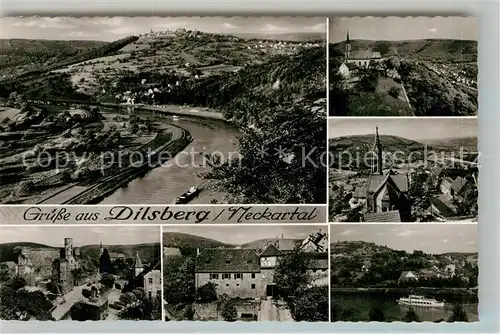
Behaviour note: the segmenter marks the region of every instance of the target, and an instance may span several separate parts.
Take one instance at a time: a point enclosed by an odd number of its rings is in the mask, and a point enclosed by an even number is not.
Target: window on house
[[[153,278],[148,278],[148,282],[149,284],[153,284]]]
[[[236,284],[236,286],[239,286],[239,284]]]
[[[235,278],[236,279],[242,279],[242,274],[240,273],[236,273],[234,274]]]
[[[231,277],[232,276],[228,273],[224,273],[226,274],[222,274],[222,279],[230,279]]]
[[[218,279],[218,276],[220,275],[216,274],[210,274],[210,279]]]
[[[252,273],[251,276],[252,279],[255,279],[256,277],[255,273]]]
[[[206,264],[210,263],[210,260],[208,259],[206,260],[205,261]]]
[[[251,284],[251,289],[255,289],[256,288],[255,284]]]
[[[226,264],[230,264],[231,261],[230,260],[226,260]]]
[[[229,284],[226,284],[226,287],[229,287]]]
[[[156,295],[157,296],[161,296],[161,290],[157,290]]]

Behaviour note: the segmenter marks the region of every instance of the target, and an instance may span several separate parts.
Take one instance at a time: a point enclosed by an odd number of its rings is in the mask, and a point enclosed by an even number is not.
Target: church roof
[[[369,181],[368,192],[370,193],[374,193],[378,191],[389,179],[393,182],[396,187],[400,192],[404,193],[408,192],[408,181],[406,175],[400,174],[394,174],[382,175],[372,174]]]
[[[415,272],[411,271],[403,271],[400,276],[399,279],[399,280],[403,279],[412,278],[417,278],[417,274]]]
[[[136,257],[134,265],[134,268],[142,268],[144,267],[142,262],[140,258],[138,253],[136,253]]]
[[[365,218],[365,222],[376,222],[380,223],[387,222],[401,222],[401,218],[400,214],[398,210],[394,210],[390,211],[374,213],[366,213],[364,217]]]

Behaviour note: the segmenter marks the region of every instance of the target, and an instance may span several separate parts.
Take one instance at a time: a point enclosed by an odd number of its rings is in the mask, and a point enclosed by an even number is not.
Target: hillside
[[[326,32],[324,33],[294,33],[290,34],[286,33],[278,34],[265,34],[251,33],[247,33],[233,34],[235,36],[246,39],[272,40],[281,41],[301,42],[312,41],[325,41],[326,36]]]
[[[121,245],[104,245],[103,243],[103,248],[107,249],[109,252],[124,253],[127,258],[135,258],[137,252],[141,258],[145,262],[156,262],[160,261],[161,256],[159,243],[143,243],[145,244]],[[91,258],[98,258],[100,250],[100,245],[97,244],[93,245],[86,245],[80,247],[82,255]]]
[[[403,271],[425,272],[429,275],[437,274],[445,271],[446,266],[450,264],[454,265],[456,277],[450,278],[450,280],[435,278],[431,281],[425,282],[431,286],[452,286],[461,287],[465,285],[473,287],[477,284],[477,253],[462,253],[428,254],[415,249],[412,253],[401,250],[397,250],[384,246],[362,241],[343,241],[330,243],[332,284],[343,286],[350,286],[354,285],[374,287],[378,285],[383,286],[394,286]],[[464,277],[468,279],[463,281],[458,277]]]
[[[163,232],[163,245],[167,247],[186,248],[214,248],[221,247],[230,248],[234,248],[234,245],[228,244],[218,241],[211,239],[183,233],[171,232]]]
[[[0,244],[0,262],[11,261],[17,261],[17,255],[15,255],[15,248],[18,247],[44,248],[57,248],[55,247],[54,247],[42,244],[29,242],[14,242],[10,243],[6,243]]]
[[[454,148],[456,149],[460,147],[464,147],[464,149],[477,150],[478,148],[478,142],[477,137],[457,137],[453,138],[435,139],[426,140],[422,140],[421,142],[435,147],[444,148],[450,148],[448,149]]]
[[[351,40],[351,44],[352,50],[370,50],[380,52],[383,57],[395,55],[420,60],[451,62],[457,62],[466,61],[468,62],[477,61],[477,41],[467,40],[437,39],[423,39],[421,40],[385,41],[363,40]],[[334,48],[343,53],[345,42],[333,43]]]
[[[269,243],[274,242],[277,240],[281,243],[285,244],[290,247],[286,247],[288,248],[293,248],[290,246],[296,246],[300,245],[303,240],[301,239],[278,238],[277,238],[265,238],[267,239],[263,239],[257,240],[241,245],[241,248],[254,249],[261,250],[265,248]]]

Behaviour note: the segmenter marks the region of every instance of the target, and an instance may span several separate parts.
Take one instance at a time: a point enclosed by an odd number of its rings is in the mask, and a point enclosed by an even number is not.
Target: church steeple
[[[383,175],[383,168],[382,164],[383,160],[383,151],[382,146],[379,135],[378,130],[378,125],[376,128],[376,135],[374,145],[374,151],[376,151],[377,155],[377,173],[381,175]]]
[[[349,60],[351,49],[351,45],[349,35],[349,31],[347,30],[345,46],[345,51],[344,58],[345,58],[344,62],[347,62],[348,58]]]

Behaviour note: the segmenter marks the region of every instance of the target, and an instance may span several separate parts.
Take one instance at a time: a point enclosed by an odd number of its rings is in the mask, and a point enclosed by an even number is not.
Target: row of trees
[[[54,320],[51,314],[51,310],[53,306],[52,302],[48,300],[42,291],[29,291],[23,288],[26,286],[26,281],[22,278],[17,276],[10,279],[10,281],[2,283],[0,290],[0,319],[5,320],[28,320],[32,319],[39,320]]]

